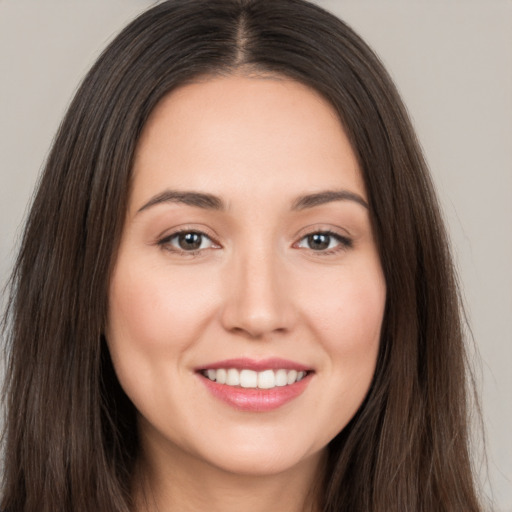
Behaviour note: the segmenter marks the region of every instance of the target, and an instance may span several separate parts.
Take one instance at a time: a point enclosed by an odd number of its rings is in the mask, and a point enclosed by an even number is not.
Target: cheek
[[[200,271],[187,272],[185,268],[173,268],[171,273],[168,265],[143,261],[132,254],[128,257],[126,253],[119,255],[110,288],[108,321],[106,335],[108,347],[119,382],[136,407],[142,415],[149,417],[156,411],[168,410],[173,399],[171,390],[179,388],[187,368],[186,359],[188,350],[197,343],[213,308],[211,297],[215,297],[211,283]],[[162,392],[162,383],[167,390]]]
[[[339,412],[337,431],[341,430],[358,409],[367,393],[373,378],[379,349],[381,329],[386,299],[386,288],[380,265],[366,266],[360,271],[356,269],[310,283],[314,293],[309,294],[312,298],[307,307],[309,327],[316,333],[316,338],[327,356],[325,371],[329,378],[331,397],[328,407]],[[325,413],[330,414],[326,408]]]
[[[312,328],[316,330],[318,338],[325,344],[328,352],[333,356],[337,354],[344,355],[352,353],[365,353],[379,343],[380,333],[386,298],[386,288],[384,278],[378,264],[366,266],[361,268],[349,269],[345,272],[335,272],[321,276],[316,275],[316,280],[312,280],[307,288],[310,299],[305,309],[308,313],[309,321]]]
[[[171,272],[165,267],[149,267],[145,265],[124,265],[121,259],[114,274],[110,290],[109,321],[109,337],[126,345],[130,344],[138,347],[145,352],[158,351],[159,355],[166,350],[174,352],[179,351],[194,340],[195,332],[199,331],[211,308],[213,293],[209,292],[208,279],[204,279],[200,272],[180,272],[175,269]]]

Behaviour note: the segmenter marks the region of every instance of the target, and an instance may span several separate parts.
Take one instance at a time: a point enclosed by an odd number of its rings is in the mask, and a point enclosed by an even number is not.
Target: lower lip
[[[271,389],[245,388],[231,386],[214,382],[200,374],[199,376],[209,391],[217,398],[221,400],[237,410],[251,412],[265,412],[274,410],[279,408],[298,397],[304,392],[310,381],[312,376],[311,374],[306,375],[303,379],[293,384],[280,387],[275,387]]]

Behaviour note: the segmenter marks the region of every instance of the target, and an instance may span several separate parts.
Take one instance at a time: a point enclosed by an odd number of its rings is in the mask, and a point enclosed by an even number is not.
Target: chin
[[[225,472],[242,476],[270,476],[291,471],[306,464],[311,465],[315,459],[321,460],[326,447],[320,447],[315,450],[302,443],[291,445],[282,440],[270,440],[263,432],[259,439],[245,442],[237,441],[230,443],[215,443],[217,450],[209,450],[197,455],[199,459]]]

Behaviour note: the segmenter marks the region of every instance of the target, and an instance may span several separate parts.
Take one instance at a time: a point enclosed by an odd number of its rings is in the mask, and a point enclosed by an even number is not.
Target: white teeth
[[[283,369],[279,369],[275,374],[275,385],[280,387],[284,386],[288,384],[288,372]]]
[[[240,386],[244,388],[253,388],[257,387],[258,378],[258,374],[254,371],[245,369],[240,372]],[[236,370],[228,370],[231,371],[238,371]]]
[[[270,389],[274,387],[275,387],[275,375],[273,370],[265,370],[267,371],[259,372],[258,375],[258,388],[263,389]]]
[[[240,383],[240,373],[238,370],[234,369],[228,369],[227,372],[226,384],[232,386],[238,386]]]
[[[202,372],[204,376],[213,381],[231,386],[240,386],[243,388],[248,388],[271,389],[275,387],[280,387],[293,384],[300,381],[306,376],[307,372],[303,371],[280,369],[275,371],[270,369],[259,372],[247,369],[240,370],[232,368],[226,369],[207,369]]]
[[[296,370],[292,370],[288,372],[287,379],[287,383],[290,384],[291,384],[296,381],[298,373]]]
[[[216,371],[216,381],[221,384],[225,384],[226,382],[227,377],[227,373],[225,369],[219,369],[217,370]]]

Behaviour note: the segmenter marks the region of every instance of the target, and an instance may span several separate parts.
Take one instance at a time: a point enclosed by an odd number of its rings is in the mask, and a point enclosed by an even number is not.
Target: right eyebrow
[[[204,209],[215,210],[225,210],[225,205],[221,198],[214,195],[191,191],[187,191],[165,190],[165,191],[154,196],[140,208],[138,209],[137,214],[153,206],[164,203],[179,203]]]
[[[367,209],[369,209],[368,203],[364,200],[362,196],[354,192],[347,190],[326,190],[320,192],[301,196],[295,200],[292,206],[292,210],[298,211],[318,206],[335,201],[352,201],[362,206]]]

